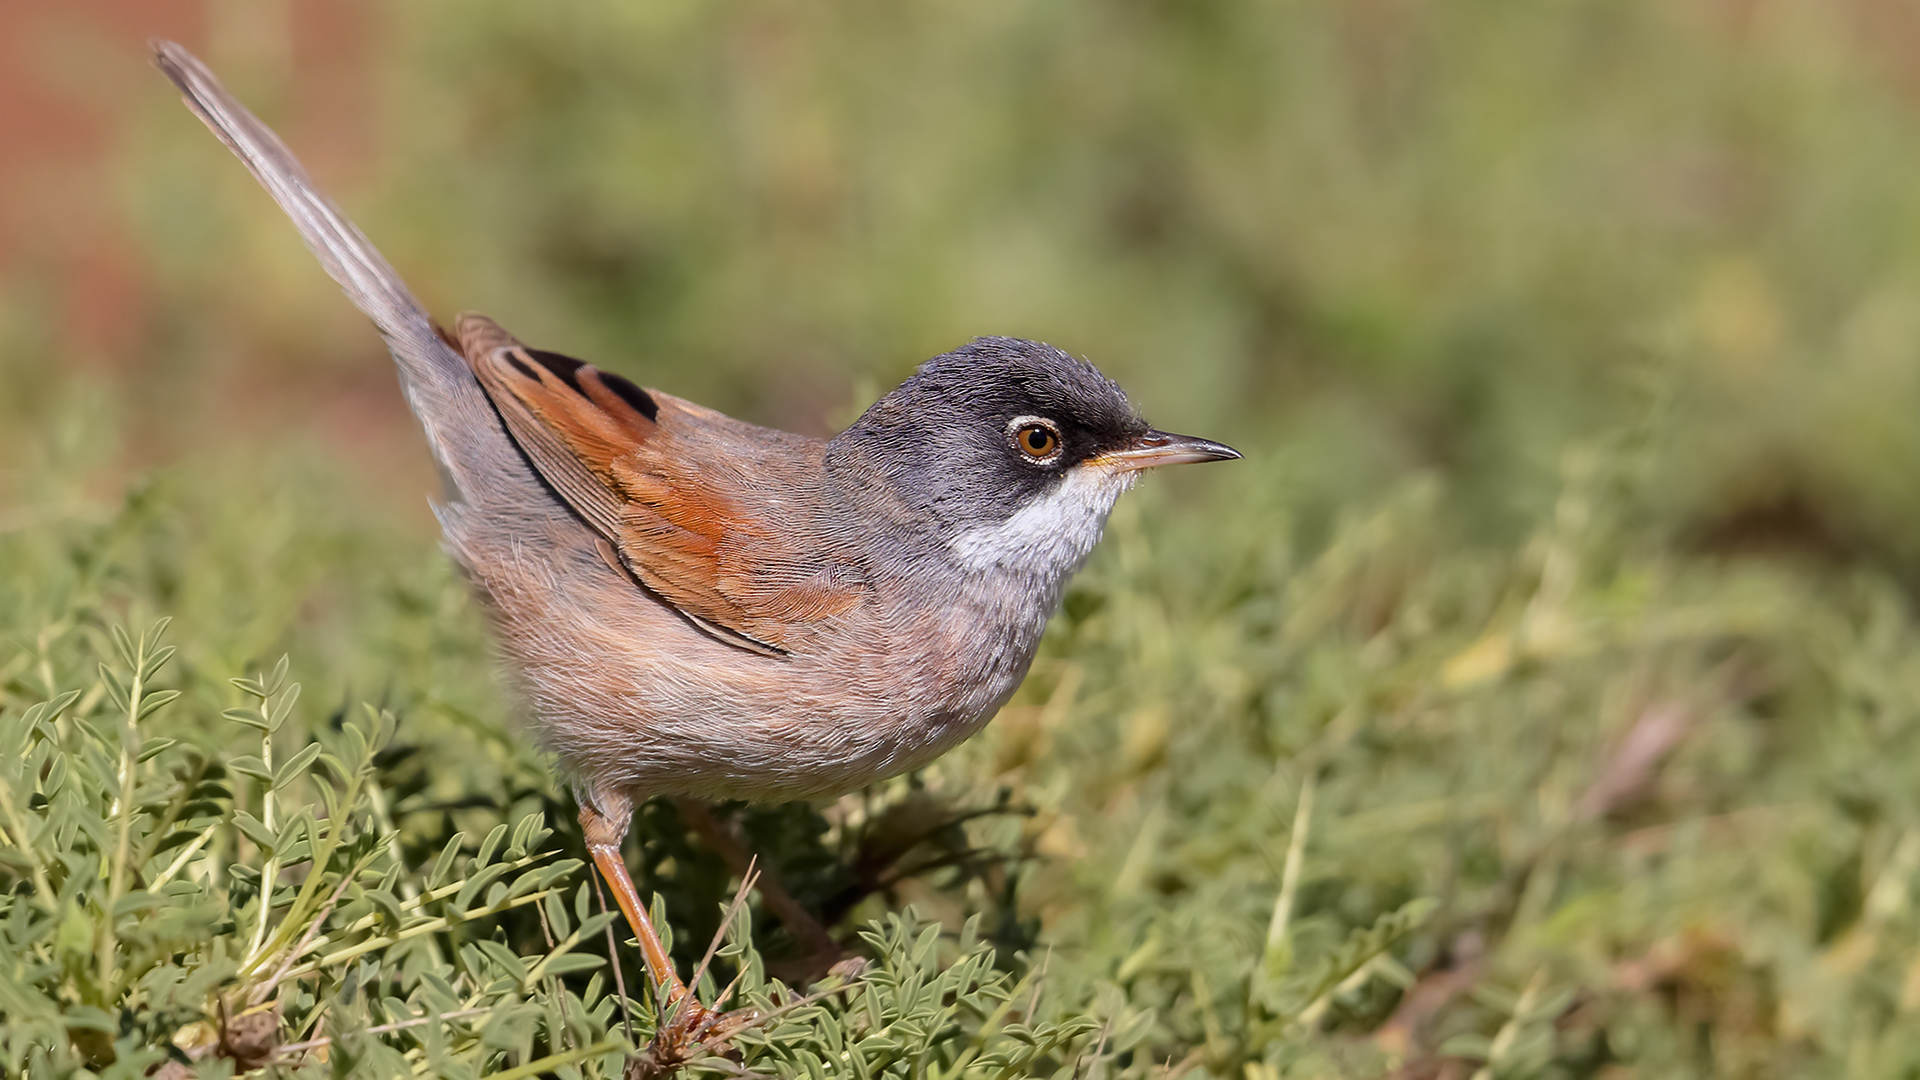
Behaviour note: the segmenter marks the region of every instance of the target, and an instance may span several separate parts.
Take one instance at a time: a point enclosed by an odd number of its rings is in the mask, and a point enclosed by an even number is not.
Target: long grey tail
[[[182,91],[190,108],[242,161],[289,216],[305,242],[350,300],[376,323],[398,365],[407,397],[451,486],[453,499],[484,495],[524,467],[463,357],[448,345],[427,313],[372,244],[316,187],[299,161],[271,129],[228,93],[211,71],[186,49],[172,41],[151,42],[156,66]]]

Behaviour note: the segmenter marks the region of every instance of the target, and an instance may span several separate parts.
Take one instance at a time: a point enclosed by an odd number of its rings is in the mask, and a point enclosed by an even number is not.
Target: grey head
[[[947,558],[970,570],[1013,574],[1057,585],[1083,561],[1099,538],[1114,503],[1143,469],[1169,464],[1239,458],[1239,453],[1217,442],[1156,431],[1135,411],[1123,390],[1090,364],[1042,342],[985,336],[924,363],[914,375],[871,407],[828,448],[829,470],[898,508],[890,517],[895,526],[910,526]]]

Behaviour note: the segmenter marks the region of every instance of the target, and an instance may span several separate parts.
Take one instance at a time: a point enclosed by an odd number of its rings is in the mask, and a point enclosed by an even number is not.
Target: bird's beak
[[[1128,472],[1176,464],[1239,459],[1243,455],[1224,444],[1196,437],[1157,431],[1150,431],[1124,448],[1097,455],[1090,463]]]

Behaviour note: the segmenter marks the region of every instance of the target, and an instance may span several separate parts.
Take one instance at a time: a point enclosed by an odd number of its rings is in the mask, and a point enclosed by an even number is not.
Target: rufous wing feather
[[[527,348],[484,317],[465,315],[457,325],[461,348],[517,443],[556,491],[611,544],[620,564],[640,582],[718,638],[750,650],[777,655],[803,649],[824,622],[856,606],[867,591],[859,560],[839,551],[777,499],[778,478],[802,482],[821,466],[818,441],[753,427],[664,394],[644,390],[620,377],[562,355]]]

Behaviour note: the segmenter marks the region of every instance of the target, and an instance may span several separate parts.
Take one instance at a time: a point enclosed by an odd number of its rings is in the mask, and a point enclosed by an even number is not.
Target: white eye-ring
[[[1036,416],[1018,416],[1009,421],[1006,429],[1010,443],[1026,462],[1039,466],[1050,465],[1059,459],[1063,451],[1063,444],[1058,427],[1051,420]]]

